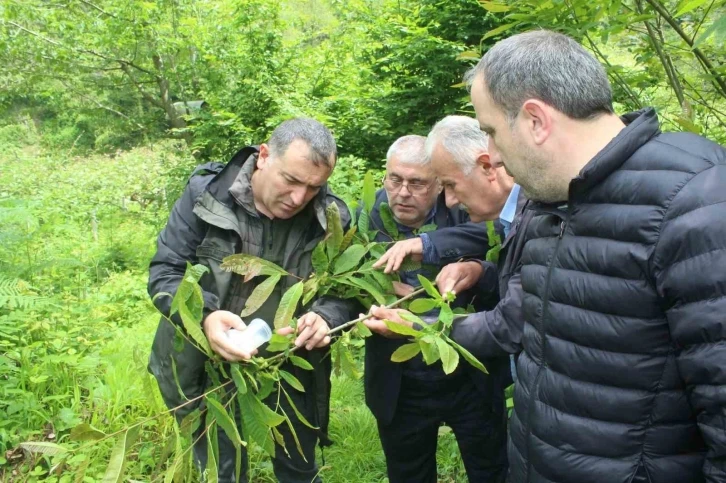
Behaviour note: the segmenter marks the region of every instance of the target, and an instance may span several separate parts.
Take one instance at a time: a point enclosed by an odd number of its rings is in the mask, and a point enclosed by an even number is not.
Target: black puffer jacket
[[[522,261],[523,311],[525,318],[509,450],[512,482],[605,483],[681,483],[726,481],[726,150],[706,139],[687,133],[660,134],[656,114],[652,109],[626,116],[627,128],[602,150],[570,185],[569,201],[558,206],[533,205],[538,213],[529,224]]]

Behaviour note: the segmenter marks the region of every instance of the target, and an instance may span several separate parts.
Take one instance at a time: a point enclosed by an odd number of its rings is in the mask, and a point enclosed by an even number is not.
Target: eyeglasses
[[[384,178],[384,183],[388,191],[389,191],[393,194],[399,193],[404,185],[412,196],[422,196],[428,193],[429,190],[436,180],[428,183],[413,183],[406,181],[404,181],[399,178],[386,175]]]

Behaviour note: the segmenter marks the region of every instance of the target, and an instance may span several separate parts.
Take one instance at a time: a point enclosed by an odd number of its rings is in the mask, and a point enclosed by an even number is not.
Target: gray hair
[[[268,142],[270,153],[274,158],[284,155],[291,143],[297,139],[305,142],[310,150],[310,159],[315,166],[324,165],[328,167],[333,167],[337,156],[337,149],[335,141],[330,131],[321,123],[314,119],[308,118],[294,118],[283,122],[275,128]]]
[[[425,154],[425,147],[426,137],[418,135],[407,135],[397,139],[389,148],[386,155],[387,165],[391,160],[391,158],[395,156],[399,162],[404,164],[421,165],[426,165],[430,162]]]
[[[427,137],[425,145],[426,157],[430,160],[434,149],[438,143],[449,153],[465,175],[470,174],[476,165],[477,160],[480,154],[488,152],[488,135],[481,131],[479,124],[475,119],[466,116],[452,115],[444,118],[435,125]]]
[[[591,119],[601,114],[613,113],[612,94],[607,75],[601,64],[575,40],[563,34],[545,30],[538,30],[515,35],[496,43],[464,77],[469,87],[479,75],[483,75],[486,87],[494,103],[502,109],[510,121],[517,117],[522,105],[527,99],[537,98],[573,119],[584,120]]]

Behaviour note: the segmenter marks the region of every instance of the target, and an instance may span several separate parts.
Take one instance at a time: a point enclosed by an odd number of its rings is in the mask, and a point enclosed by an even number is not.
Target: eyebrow
[[[323,188],[321,187],[325,184],[317,185],[312,185],[308,184],[292,175],[289,174],[283,171],[282,170],[282,174],[289,180],[295,183],[299,184],[303,184],[311,188],[318,189]]]
[[[391,173],[389,176],[393,178],[398,178],[404,180],[405,180],[410,183],[414,183],[423,184],[430,182],[430,181],[431,180],[427,181],[421,178],[415,177],[416,178],[407,179],[400,175],[395,173]]]

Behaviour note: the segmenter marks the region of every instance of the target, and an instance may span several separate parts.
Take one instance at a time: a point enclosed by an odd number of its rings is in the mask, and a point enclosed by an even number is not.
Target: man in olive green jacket
[[[182,196],[175,205],[166,226],[159,236],[156,254],[150,264],[149,294],[174,293],[183,276],[187,262],[202,264],[211,270],[200,279],[204,300],[203,328],[211,348],[227,361],[244,361],[255,355],[241,350],[231,343],[225,332],[231,328],[244,329],[245,325],[239,316],[247,299],[262,278],[258,276],[245,284],[239,275],[220,270],[223,257],[237,253],[245,253],[272,261],[297,277],[306,277],[312,272],[311,251],[326,233],[325,207],[337,202],[344,226],[349,222],[346,204],[328,192],[326,182],[336,162],[336,142],[326,127],[313,119],[292,119],[277,126],[267,144],[242,149],[225,165],[210,163],[195,170]],[[284,425],[280,427],[290,454],[277,444],[272,466],[280,482],[304,482],[319,481],[314,449],[317,441],[322,445],[329,444],[327,433],[330,375],[330,358],[326,356],[330,329],[356,317],[353,305],[331,297],[322,297],[312,303],[298,321],[296,345],[303,346],[298,353],[313,365],[314,371],[302,371],[287,362],[282,368],[295,374],[307,391],[302,393],[289,386],[285,387],[300,411],[318,430],[310,429],[297,420],[292,421],[305,457],[298,454],[292,435]],[[203,393],[211,384],[205,372],[207,357],[186,341],[180,352],[173,349],[175,326],[162,317],[154,340],[149,368],[156,378],[167,406],[173,408]],[[219,431],[219,481],[230,482],[247,481],[246,460],[241,475],[235,475],[235,449],[224,433]],[[298,280],[289,275],[279,283],[272,295],[249,319],[258,317],[271,323],[283,293]],[[195,449],[195,461],[202,470],[206,464],[206,438],[201,438]],[[168,317],[171,298],[158,296],[154,304]],[[179,420],[198,406],[199,402],[177,409],[176,415]],[[294,420],[294,411],[282,407]],[[236,414],[237,425],[241,428],[240,415]]]

